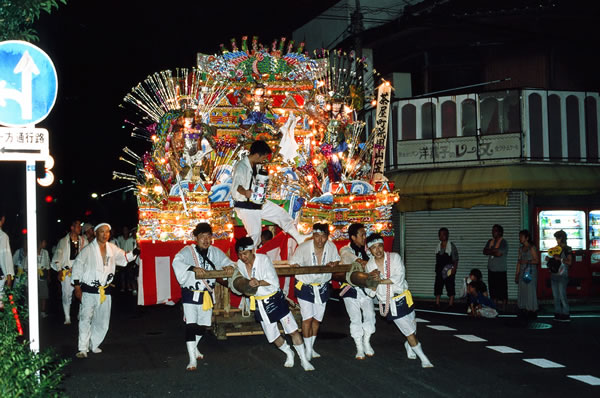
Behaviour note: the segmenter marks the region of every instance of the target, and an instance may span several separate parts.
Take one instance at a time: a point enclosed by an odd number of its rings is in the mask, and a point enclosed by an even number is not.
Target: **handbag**
[[[527,284],[531,282],[533,278],[531,270],[531,264],[527,262],[527,266],[524,271],[522,277],[523,282]]]

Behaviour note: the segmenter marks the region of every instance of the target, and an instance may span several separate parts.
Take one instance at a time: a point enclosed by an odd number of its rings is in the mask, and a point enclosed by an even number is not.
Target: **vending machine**
[[[590,210],[588,220],[589,242],[590,267],[592,274],[592,289],[591,296],[600,296],[600,210]]]
[[[557,231],[562,230],[567,234],[567,243],[574,251],[574,261],[569,270],[569,284],[566,291],[569,296],[587,296],[591,294],[592,278],[590,267],[587,239],[588,209],[543,209],[539,208],[537,212],[537,245],[540,251],[541,267],[538,278],[538,296],[543,299],[552,297],[550,274],[546,261],[549,249],[558,245],[554,236]],[[600,222],[600,211],[597,215]],[[597,243],[600,243],[599,237]]]

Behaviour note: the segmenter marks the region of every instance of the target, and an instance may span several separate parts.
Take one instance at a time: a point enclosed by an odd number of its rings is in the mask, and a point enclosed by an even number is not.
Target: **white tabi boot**
[[[71,324],[70,313],[70,305],[63,305],[63,310],[65,319],[64,322],[65,325],[69,325]]]
[[[363,342],[362,335],[361,337],[355,338],[354,339],[357,351],[355,358],[358,360],[363,360],[365,359],[365,355]]]
[[[314,366],[310,363],[305,352],[305,347],[304,343],[299,345],[294,345],[294,347],[296,351],[297,352],[301,362],[301,365],[305,371],[310,371],[315,370]]]
[[[405,341],[405,344],[404,344],[406,351],[408,359],[416,359],[417,357],[417,356],[408,342],[409,341]]]
[[[425,368],[431,368],[435,366],[432,364],[424,353],[422,349],[422,347],[420,343],[419,342],[416,346],[412,347],[411,348],[421,361],[422,367]]]
[[[363,345],[365,354],[367,357],[371,357],[374,356],[375,353],[370,343],[370,339],[371,335],[369,334],[364,334],[363,337]]]
[[[312,358],[312,345],[311,343],[312,337],[307,337],[309,338],[304,337],[303,339],[304,343],[306,356],[308,361],[310,361]]]
[[[294,366],[294,354],[287,342],[285,342],[280,346],[277,348],[286,354],[286,360],[284,364],[284,367],[290,368]]]
[[[196,348],[196,342],[194,341],[187,341],[186,344],[187,349],[190,361],[185,370],[192,371],[197,369]]]
[[[203,359],[203,355],[198,349],[198,344],[202,337],[197,335],[195,337],[196,344],[195,349],[196,358],[199,359]]]
[[[76,353],[76,357],[81,359],[86,358],[87,358],[87,352],[85,351],[80,351]]]
[[[310,343],[312,358],[319,358],[322,356],[314,350],[314,345],[316,338],[316,336],[312,336],[310,339]]]

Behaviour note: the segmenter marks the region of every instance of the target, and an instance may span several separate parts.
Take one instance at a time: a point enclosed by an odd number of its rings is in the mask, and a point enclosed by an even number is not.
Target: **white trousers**
[[[273,223],[277,225],[285,232],[297,239],[299,234],[290,215],[282,208],[268,200],[263,204],[262,209],[249,209],[235,208],[236,215],[242,222],[248,235],[252,238],[255,245],[259,244],[261,240],[262,224],[262,219]]]
[[[70,311],[72,299],[74,288],[71,283],[72,279],[70,275],[66,275],[63,281],[61,281],[62,301],[63,308],[65,319],[70,319]]]
[[[103,341],[109,329],[109,325],[112,299],[110,295],[106,295],[106,299],[101,305],[100,300],[100,294],[82,292],[82,297],[79,318],[79,328],[78,347],[79,351],[88,352],[90,348],[93,349],[98,348]]]
[[[357,289],[357,298],[343,298],[344,304],[350,319],[350,334],[353,339],[361,338],[364,335],[370,335],[375,332],[376,316],[373,304],[373,299],[368,296],[360,289]]]
[[[404,336],[409,336],[412,334],[416,333],[417,327],[416,319],[415,315],[415,311],[413,311],[404,317],[398,318],[393,321],[401,332],[402,332]]]
[[[211,326],[212,316],[212,309],[206,310],[202,310],[202,304],[197,304],[183,303],[184,321],[187,324],[197,324],[201,326]]]

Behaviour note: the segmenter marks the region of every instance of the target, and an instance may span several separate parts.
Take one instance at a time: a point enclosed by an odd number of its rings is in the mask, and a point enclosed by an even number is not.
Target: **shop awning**
[[[434,210],[448,208],[468,208],[478,205],[506,205],[509,191],[523,191],[529,193],[551,193],[567,195],[600,193],[600,166],[559,165],[520,164],[513,165],[443,169],[416,171],[405,171],[387,174],[388,178],[393,181],[400,194],[398,209],[402,211]]]

